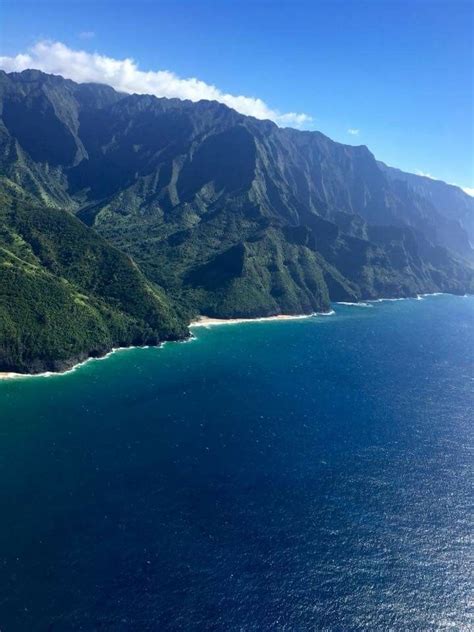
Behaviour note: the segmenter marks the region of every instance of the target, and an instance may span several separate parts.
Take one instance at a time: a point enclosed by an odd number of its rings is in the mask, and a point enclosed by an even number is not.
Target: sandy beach
[[[327,312],[318,312],[310,314],[293,315],[283,314],[265,317],[224,319],[201,316],[189,324],[189,328],[208,327],[223,325],[292,320],[306,319],[317,316],[329,316],[335,313],[333,309]],[[135,348],[147,348],[145,347],[120,347],[112,350],[103,356],[96,358],[90,357],[66,370],[59,372],[46,372],[33,374],[9,372],[0,372],[0,380],[4,380],[31,377],[45,377],[63,375],[74,371],[78,368],[90,361],[106,359],[115,352]],[[414,299],[420,300],[425,297],[432,296],[436,296],[444,294],[438,292],[419,295],[415,297],[385,298],[374,299],[363,301],[357,303],[345,302],[340,302],[335,304],[363,307],[371,307],[373,303],[377,303],[387,301],[396,301]],[[185,340],[177,341],[183,343],[192,341],[192,337]],[[164,346],[165,342],[158,346]]]
[[[331,310],[330,312],[298,315],[278,315],[266,317],[248,318],[222,319],[203,316],[200,317],[196,320],[191,322],[189,326],[190,328],[201,327],[206,327],[220,325],[241,324],[245,323],[275,321],[289,320],[306,319],[318,315],[329,315],[334,312]]]

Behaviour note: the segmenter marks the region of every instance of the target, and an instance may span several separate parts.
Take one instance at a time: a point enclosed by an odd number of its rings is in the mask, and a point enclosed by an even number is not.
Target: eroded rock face
[[[320,133],[278,128],[274,123],[246,117],[216,102],[193,102],[118,93],[106,86],[79,84],[35,71],[0,75],[0,92],[3,116],[0,137],[1,173],[44,205],[70,210],[112,244],[130,255],[149,280],[163,288],[167,301],[176,306],[183,319],[198,312],[220,316],[252,316],[327,310],[330,300],[355,300],[366,297],[415,295],[423,292],[446,291],[461,293],[472,291],[472,224],[474,201],[457,188],[393,170],[378,162],[365,146],[353,147],[335,143]]]

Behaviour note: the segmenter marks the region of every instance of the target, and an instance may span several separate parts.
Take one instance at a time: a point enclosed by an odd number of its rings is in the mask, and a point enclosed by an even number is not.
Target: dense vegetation
[[[1,206],[0,368],[33,369],[59,367],[87,354],[99,354],[117,344],[151,342],[184,335],[186,321],[198,314],[226,317],[300,313],[328,310],[331,300],[353,300],[441,291],[464,293],[473,290],[474,200],[455,187],[402,172],[378,163],[366,147],[341,146],[318,132],[301,132],[243,116],[216,102],[193,102],[120,94],[105,86],[79,84],[35,71],[0,75],[0,175],[4,176]]]
[[[136,344],[156,344],[160,341],[185,335],[186,330],[158,288],[151,286],[130,259],[108,244],[74,217],[64,211],[37,206],[7,181],[3,180],[0,205],[0,367],[4,370],[34,371],[62,369],[88,356],[101,356],[113,347]]]

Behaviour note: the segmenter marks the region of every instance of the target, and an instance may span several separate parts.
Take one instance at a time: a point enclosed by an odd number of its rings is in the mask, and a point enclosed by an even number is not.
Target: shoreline
[[[0,373],[0,382],[6,380],[28,378],[41,378],[67,375],[72,373],[89,362],[105,360],[117,352],[135,349],[143,349],[152,348],[149,344],[144,346],[138,346],[120,347],[114,348],[102,356],[98,357],[89,357],[65,370],[61,371],[48,371],[37,373],[22,373],[6,371]],[[327,312],[322,312],[298,315],[279,315],[267,317],[228,319],[223,319],[211,318],[203,316],[188,325],[189,329],[197,327],[207,327],[215,325],[236,324],[280,320],[306,319],[315,316],[326,316],[334,314],[334,309]],[[192,335],[181,340],[171,341],[164,341],[153,347],[153,348],[160,349],[170,342],[184,343],[193,341],[194,337]]]
[[[297,320],[310,318],[316,316],[330,315],[335,313],[333,309],[328,312],[317,312],[309,314],[291,315],[286,315],[282,314],[278,315],[252,318],[232,318],[228,319],[200,316],[197,320],[193,321],[189,324],[189,328],[204,327],[208,327],[218,325],[223,325],[240,324],[260,322],[282,321],[291,320]]]
[[[96,357],[92,356],[88,357],[84,360],[62,371],[47,371],[36,373],[0,372],[0,381],[13,379],[24,378],[48,377],[61,376],[75,372],[76,370],[90,362],[97,361],[101,361],[106,359],[118,352],[134,349],[145,349],[150,348],[149,344],[144,346],[139,346],[119,347],[111,349],[110,351],[101,356]],[[166,343],[162,343],[155,347],[158,348]]]
[[[223,325],[254,323],[264,322],[298,320],[307,319],[322,316],[330,316],[336,313],[333,309],[326,312],[315,312],[308,314],[287,315],[283,314],[263,317],[224,319],[201,316],[188,324],[189,330],[202,327],[206,328]],[[47,371],[39,373],[21,373],[6,371],[0,373],[0,382],[15,379],[63,376],[74,372],[89,362],[105,360],[117,352],[135,349],[143,349],[152,348],[150,345],[138,346],[118,347],[112,349],[101,357],[90,357],[62,371]],[[406,300],[422,300],[426,297],[432,296],[451,295],[450,293],[437,292],[433,293],[426,293],[411,297],[363,299],[357,302],[348,302],[342,301],[332,303],[336,305],[363,307],[372,307],[376,303]],[[190,337],[174,341],[164,341],[153,347],[159,349],[170,342],[184,343],[193,341],[194,337],[191,332]],[[461,295],[454,294],[452,296],[465,297],[471,296],[468,294]]]
[[[335,310],[331,309],[326,312],[315,312],[307,314],[295,315],[288,315],[282,314],[278,315],[250,318],[228,318],[230,319],[201,316],[189,324],[189,328],[206,327],[221,325],[243,324],[248,323],[306,319],[319,316],[329,316],[335,314]],[[342,301],[336,301],[331,304],[337,305],[367,308],[373,307],[374,303],[391,302],[409,300],[422,300],[427,297],[433,296],[448,295],[463,297],[470,296],[466,294],[462,295],[452,294],[444,292],[436,292],[432,293],[425,293],[414,296],[398,297],[392,298],[362,299],[356,302]]]

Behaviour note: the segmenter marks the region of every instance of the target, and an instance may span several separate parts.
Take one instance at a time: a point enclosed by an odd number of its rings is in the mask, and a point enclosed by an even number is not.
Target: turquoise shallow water
[[[375,303],[370,307],[335,306],[336,315],[293,321],[232,325],[196,330],[197,340],[160,349],[127,350],[102,361],[92,361],[70,375],[0,382],[0,630],[34,630],[468,630],[474,623],[468,602],[472,586],[472,445],[474,297],[435,296],[420,300]]]

